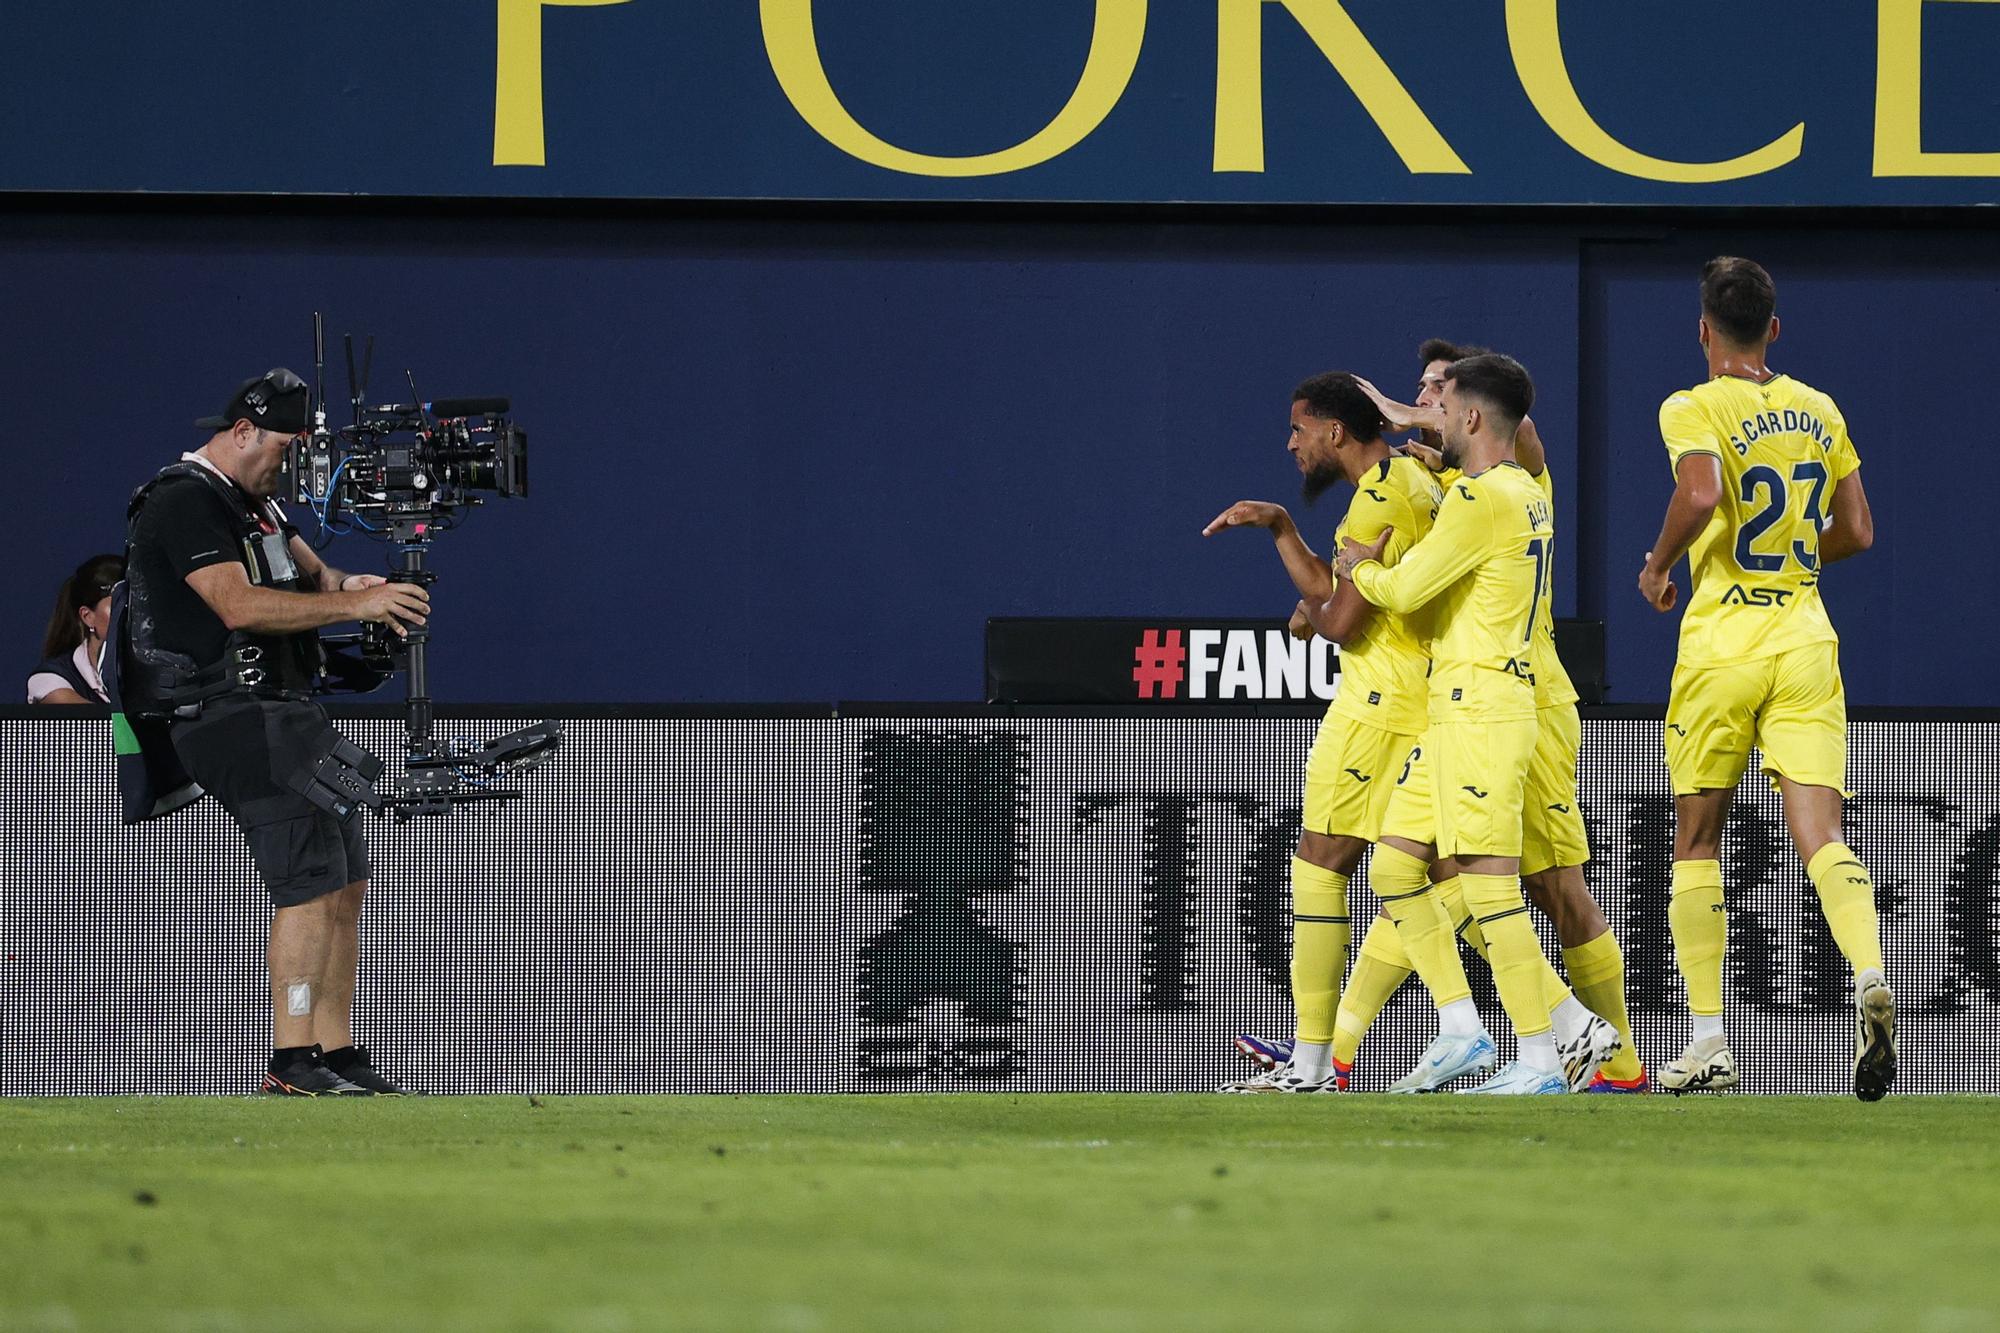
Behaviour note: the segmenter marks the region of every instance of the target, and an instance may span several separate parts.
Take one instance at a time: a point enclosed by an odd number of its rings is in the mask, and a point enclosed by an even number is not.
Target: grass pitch
[[[2000,1106],[1989,1099],[1574,1098],[1562,1099],[955,1095],[946,1097],[458,1098],[363,1101],[156,1099],[0,1101],[0,1329],[450,1328],[654,1329],[1424,1327],[1993,1328],[2000,1314]]]

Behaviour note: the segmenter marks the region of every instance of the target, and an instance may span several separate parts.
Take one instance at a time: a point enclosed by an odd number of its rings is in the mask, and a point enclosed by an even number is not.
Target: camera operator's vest
[[[229,634],[221,660],[203,663],[157,643],[154,592],[139,564],[131,559],[137,520],[152,489],[171,478],[192,477],[211,487],[237,521],[239,555],[252,585],[295,591],[314,591],[314,583],[290,558],[283,528],[271,535],[236,486],[198,463],[184,461],[169,466],[134,493],[128,506],[127,569],[122,606],[114,605],[114,620],[123,632],[113,634],[113,645],[124,653],[119,672],[125,712],[142,717],[195,717],[205,701],[235,691],[270,698],[309,700],[321,668],[321,652],[316,631],[276,634],[238,630]]]

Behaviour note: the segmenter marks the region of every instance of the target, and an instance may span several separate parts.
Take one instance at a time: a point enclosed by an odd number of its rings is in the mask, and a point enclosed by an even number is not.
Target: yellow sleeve
[[[1828,424],[1833,437],[1833,444],[1826,454],[1830,478],[1836,482],[1857,470],[1860,465],[1860,460],[1849,436],[1844,418],[1835,410],[1831,410]]]
[[[1448,494],[1431,532],[1391,569],[1375,561],[1365,561],[1353,570],[1354,583],[1366,602],[1399,613],[1408,613],[1426,605],[1487,557],[1494,541],[1495,515],[1493,502],[1461,483],[1455,483]]]
[[[1683,392],[1668,396],[1659,410],[1659,425],[1663,441],[1668,451],[1671,470],[1677,473],[1680,462],[1686,457],[1697,454],[1709,454],[1721,461],[1726,441],[1716,430],[1691,394]]]

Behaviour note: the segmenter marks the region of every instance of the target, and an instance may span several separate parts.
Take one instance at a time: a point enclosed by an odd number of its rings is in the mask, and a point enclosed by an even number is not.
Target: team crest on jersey
[[[1743,585],[1733,583],[1720,599],[1722,605],[1735,604],[1749,606],[1783,606],[1793,593],[1787,589],[1757,588],[1746,589]]]

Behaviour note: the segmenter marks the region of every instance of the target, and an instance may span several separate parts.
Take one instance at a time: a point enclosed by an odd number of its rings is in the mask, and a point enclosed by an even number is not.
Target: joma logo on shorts
[[[1721,604],[1739,604],[1749,606],[1782,606],[1792,594],[1792,590],[1763,588],[1747,589],[1739,584],[1733,584],[1720,599]]]

